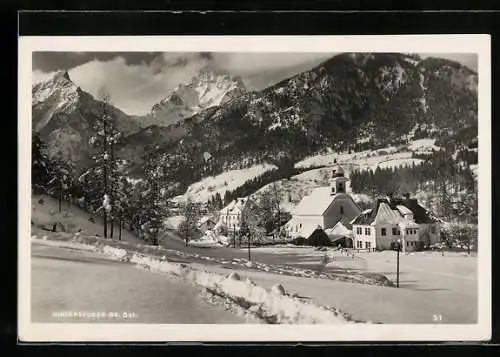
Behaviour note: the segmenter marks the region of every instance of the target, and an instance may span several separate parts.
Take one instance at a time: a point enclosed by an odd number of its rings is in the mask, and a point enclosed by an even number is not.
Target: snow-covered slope
[[[261,175],[266,172],[278,168],[274,165],[268,164],[263,164],[259,165],[255,165],[244,169],[230,170],[216,176],[205,177],[204,179],[189,186],[185,194],[174,199],[177,201],[183,201],[188,195],[194,200],[200,202],[207,202],[210,198],[218,193],[219,193],[222,199],[227,191],[232,191],[241,186],[247,181],[251,180]]]
[[[349,171],[354,169],[365,170],[374,170],[378,167],[382,168],[395,167],[415,164],[417,165],[423,161],[423,159],[413,158],[413,154],[432,154],[433,151],[439,151],[441,148],[435,145],[435,139],[426,138],[410,141],[408,144],[397,147],[392,146],[376,150],[367,150],[359,152],[347,153],[336,153],[332,152],[325,154],[320,154],[311,156],[294,164],[296,168],[305,168],[315,166],[330,166],[335,164],[335,160]]]
[[[412,141],[408,146],[408,149],[416,153],[427,154],[432,154],[432,151],[437,151],[441,150],[441,148],[435,145],[435,139],[425,138],[424,139],[420,139]]]

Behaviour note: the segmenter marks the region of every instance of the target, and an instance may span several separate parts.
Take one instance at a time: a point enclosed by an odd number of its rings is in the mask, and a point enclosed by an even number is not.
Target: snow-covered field
[[[244,169],[230,170],[216,176],[205,177],[204,179],[189,186],[185,194],[176,197],[176,201],[183,201],[188,195],[194,200],[200,202],[206,202],[218,192],[223,199],[226,191],[232,191],[241,186],[247,181],[251,180],[261,175],[270,170],[278,168],[274,165],[268,164],[262,164],[249,167]]]
[[[165,273],[204,288],[209,293],[223,298],[245,309],[247,313],[263,320],[268,323],[279,324],[343,324],[356,322],[349,315],[335,308],[327,306],[320,306],[288,293],[280,284],[275,284],[270,288],[265,288],[256,284],[250,279],[242,280],[238,273],[222,274],[201,269],[194,269],[188,265],[168,262],[164,257],[160,258],[138,253],[120,248],[97,244],[94,248],[95,253],[120,261],[127,261],[140,268]],[[73,242],[63,242],[64,246],[88,251],[92,245]],[[61,242],[52,242],[51,245],[56,246]],[[31,238],[37,239],[36,235]]]

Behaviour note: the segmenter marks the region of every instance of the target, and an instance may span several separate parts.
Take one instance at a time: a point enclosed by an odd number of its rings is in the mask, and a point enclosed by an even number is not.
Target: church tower
[[[345,173],[343,169],[340,165],[338,165],[333,169],[332,174],[332,181],[330,187],[330,195],[332,196],[341,193],[345,194],[347,191],[346,187],[349,180],[345,175]]]

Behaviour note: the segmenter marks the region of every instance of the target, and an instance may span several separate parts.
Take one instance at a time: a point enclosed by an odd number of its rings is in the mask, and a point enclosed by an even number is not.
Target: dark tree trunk
[[[114,233],[114,219],[111,219],[110,222],[111,226],[110,233],[110,238],[113,239]]]
[[[248,261],[251,261],[251,255],[250,240],[250,236],[248,236]]]
[[[104,233],[103,231],[104,238],[107,238],[107,214],[105,209],[104,212],[103,216],[104,224]]]
[[[63,191],[62,179],[60,180],[59,195],[59,212],[63,211],[62,210]]]
[[[119,240],[121,240],[122,234],[122,221],[120,218],[119,223]]]

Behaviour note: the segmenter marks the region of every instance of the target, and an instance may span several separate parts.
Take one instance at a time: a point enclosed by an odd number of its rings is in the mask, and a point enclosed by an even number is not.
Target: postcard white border
[[[308,341],[468,341],[489,340],[491,336],[491,155],[491,72],[490,35],[457,35],[323,36],[107,36],[85,37],[19,37],[18,142],[19,165],[18,218],[19,231],[18,242],[18,336],[21,341],[32,342],[56,341],[60,342],[85,341]],[[31,267],[30,212],[31,108],[28,104],[31,100],[32,51],[121,51],[164,51],[179,52],[217,51],[224,52],[404,52],[435,53],[477,53],[478,59],[479,177],[478,181],[479,201],[478,318],[478,324],[450,325],[414,324],[352,325],[219,325],[95,324],[46,324],[30,322],[30,278]]]

